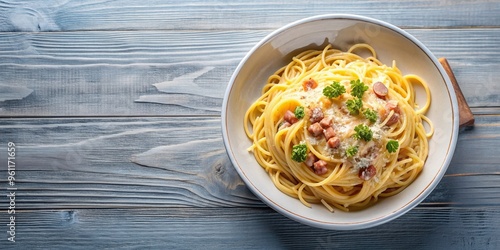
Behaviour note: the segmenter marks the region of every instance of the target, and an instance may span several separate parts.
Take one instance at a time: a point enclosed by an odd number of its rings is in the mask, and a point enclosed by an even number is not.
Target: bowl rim
[[[400,28],[387,22],[366,16],[351,14],[324,14],[303,18],[287,24],[275,30],[267,35],[256,44],[252,48],[242,59],[234,71],[230,79],[224,95],[221,113],[222,132],[223,140],[227,155],[236,170],[246,185],[252,192],[256,196],[267,205],[284,216],[307,225],[319,228],[334,230],[352,230],[363,229],[377,226],[395,219],[403,215],[421,203],[436,187],[444,175],[453,157],[458,139],[459,123],[459,116],[458,101],[449,77],[443,67],[438,60],[433,54],[424,44],[407,32]],[[270,40],[281,33],[296,26],[315,21],[325,20],[326,19],[346,19],[370,23],[387,28],[401,35],[413,43],[427,55],[439,72],[441,77],[445,83],[451,104],[452,108],[452,127],[453,129],[446,155],[437,173],[427,185],[412,199],[407,203],[379,217],[357,222],[331,222],[321,221],[303,216],[289,210],[281,206],[257,189],[253,182],[248,178],[238,162],[231,149],[230,137],[228,137],[227,122],[227,118],[228,100],[237,77],[244,66],[253,53]]]

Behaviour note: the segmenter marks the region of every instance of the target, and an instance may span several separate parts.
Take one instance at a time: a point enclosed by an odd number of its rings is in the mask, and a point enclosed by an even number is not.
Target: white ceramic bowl
[[[443,176],[451,160],[457,140],[459,115],[456,97],[449,79],[440,63],[424,45],[408,33],[388,23],[370,18],[353,15],[334,14],[311,17],[291,23],[271,33],[252,48],[239,64],[231,78],[224,97],[222,112],[222,134],[228,154],[235,168],[250,190],[270,207],[290,218],[308,225],[327,229],[348,230],[372,227],[397,218],[416,206],[431,193]],[[423,170],[417,179],[402,192],[392,197],[380,200],[377,204],[361,211],[345,212],[338,210],[331,213],[321,205],[315,205],[311,208],[306,207],[299,201],[284,194],[276,188],[266,173],[258,164],[253,155],[246,150],[252,143],[244,134],[243,121],[245,111],[259,97],[269,75],[288,63],[292,56],[304,50],[313,48],[322,49],[328,42],[343,50],[358,42],[367,43],[374,47],[380,60],[390,66],[395,59],[403,74],[416,74],[424,78],[430,87],[432,103],[427,115],[435,124],[435,135],[429,140],[430,152]],[[421,91],[417,89],[417,97],[425,98]]]

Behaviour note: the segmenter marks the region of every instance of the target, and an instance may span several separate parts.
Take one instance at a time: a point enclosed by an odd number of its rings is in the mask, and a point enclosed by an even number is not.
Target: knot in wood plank
[[[78,222],[77,212],[75,211],[62,211],[61,213],[61,217],[64,224],[70,225]]]
[[[54,16],[49,13],[44,12],[50,10],[45,7],[39,6],[25,6],[23,7],[16,7],[8,10],[6,21],[3,25],[0,25],[0,30],[4,31],[27,32],[54,31],[61,30],[49,16]]]

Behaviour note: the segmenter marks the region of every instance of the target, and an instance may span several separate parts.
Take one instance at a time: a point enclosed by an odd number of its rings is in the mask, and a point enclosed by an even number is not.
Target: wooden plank
[[[202,118],[153,118],[135,119],[131,118],[109,119],[0,119],[0,130],[3,136],[1,146],[6,147],[7,140],[16,143],[17,164],[16,179],[19,190],[23,190],[15,199],[31,208],[56,207],[88,207],[157,206],[234,206],[261,205],[247,189],[232,167],[224,149],[220,132],[220,119]],[[7,180],[6,171],[0,171],[0,183]],[[5,156],[0,156],[1,160],[6,160]]]
[[[70,116],[107,115],[175,115],[218,114],[222,105],[222,96],[232,71],[243,56],[266,32],[235,32],[94,32],[42,34],[0,34],[0,86],[19,86],[18,93],[24,88],[33,92],[24,99],[0,104],[0,115],[11,116],[66,115]],[[18,99],[19,94],[10,99]]]
[[[155,249],[330,249],[484,249],[498,249],[500,245],[498,237],[498,226],[500,222],[500,211],[496,209],[441,209],[437,210],[415,209],[395,220],[375,228],[353,231],[333,231],[314,228],[297,223],[269,209],[243,209],[227,208],[209,209],[184,208],[180,209],[90,209],[66,210],[19,211],[16,215],[16,243],[5,242],[3,246],[21,249],[36,247],[43,249],[107,249],[111,248],[132,249],[140,248]],[[0,216],[0,223],[6,224],[5,216]]]
[[[0,116],[6,117],[33,116],[123,116],[180,115],[220,115],[223,94],[232,73],[243,56],[262,38],[271,31],[138,31],[134,32],[79,32],[57,33],[0,33],[0,90],[9,95],[0,94]],[[500,48],[496,42],[500,34],[500,29],[434,30],[407,30],[422,41],[439,57],[447,57],[467,101],[471,107],[499,107],[500,85],[496,83],[497,68],[500,63]]]
[[[164,118],[103,118],[61,119],[0,119],[1,134],[0,149],[6,151],[8,141],[16,142],[16,181],[18,189],[16,200],[26,209],[130,208],[159,207],[165,208],[180,207],[265,207],[263,203],[251,194],[237,174],[227,156],[221,138],[219,118],[185,117],[168,117]],[[453,160],[444,179],[421,206],[429,208],[460,207],[500,207],[500,173],[497,168],[500,157],[496,148],[500,131],[500,115],[479,115],[476,120],[476,127],[461,133]],[[4,185],[7,179],[7,171],[0,171],[0,185]],[[0,162],[6,162],[7,154],[0,154]]]
[[[53,0],[41,2],[33,0],[25,1],[5,0],[0,3],[0,31],[64,31],[87,30],[138,30],[151,29],[156,30],[163,29],[174,30],[185,29],[195,30],[204,29],[255,29],[276,28],[293,21],[314,15],[336,13],[358,14],[376,18],[407,28],[436,27],[496,27],[500,26],[500,20],[498,14],[500,3],[496,1],[481,0],[469,1],[449,1],[445,0],[435,1],[428,0],[422,1],[378,1],[368,0],[352,2],[340,1],[302,1],[298,0],[282,1],[255,0],[251,2],[241,1],[214,0],[201,2],[194,0],[180,2],[173,0],[160,2],[151,0],[143,1],[140,4],[133,0],[120,1],[120,5],[110,0],[93,0],[84,2],[75,0]]]

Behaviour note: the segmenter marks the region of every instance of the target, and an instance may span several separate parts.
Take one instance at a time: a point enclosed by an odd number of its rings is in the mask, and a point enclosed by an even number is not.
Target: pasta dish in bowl
[[[448,78],[434,56],[422,44],[405,32],[387,23],[364,17],[348,15],[325,15],[301,20],[275,31],[255,46],[239,65],[232,77],[224,99],[222,124],[224,141],[229,156],[236,169],[249,188],[269,206],[291,218],[309,225],[331,229],[356,229],[374,226],[397,218],[421,202],[437,184],[446,170],[454,150],[458,129],[458,115],[456,99]]]
[[[365,207],[382,196],[391,196],[401,191],[417,177],[428,153],[428,139],[432,134],[432,123],[424,115],[430,104],[430,94],[426,83],[416,75],[403,76],[395,65],[388,67],[377,60],[375,51],[367,44],[355,44],[347,52],[331,49],[330,45],[323,50],[308,50],[294,57],[292,62],[280,69],[270,77],[261,97],[254,102],[247,111],[243,124],[252,124],[244,127],[247,135],[254,142],[250,148],[259,164],[268,172],[276,187],[286,194],[297,198],[309,208],[310,202],[321,203],[331,210],[333,206],[346,211],[351,207]],[[422,108],[416,110],[414,87],[415,83],[424,87],[427,99]],[[362,58],[353,52],[365,48],[372,54],[367,58]],[[423,120],[430,124],[431,132],[424,131]]]

